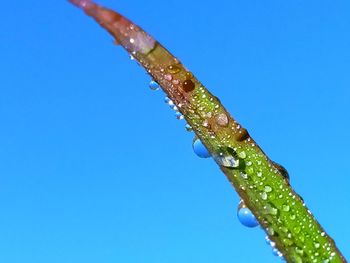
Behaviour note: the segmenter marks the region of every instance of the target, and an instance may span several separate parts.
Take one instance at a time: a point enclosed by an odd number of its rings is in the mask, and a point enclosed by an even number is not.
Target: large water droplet
[[[221,165],[225,167],[232,168],[237,168],[239,165],[239,159],[236,158],[230,155],[226,155],[222,153],[218,154],[220,155],[215,156],[215,160]]]
[[[225,147],[227,148],[222,149],[222,151],[214,156],[214,158],[219,165],[229,168],[235,168],[239,167],[240,163],[235,150],[229,147]]]
[[[199,138],[196,138],[193,142],[193,149],[196,155],[200,157],[201,158],[207,158],[211,157],[211,155],[210,153],[204,145]]]
[[[149,86],[151,90],[159,90],[160,88],[159,84],[155,81],[153,79],[151,82],[150,80]]]
[[[253,228],[259,225],[259,223],[251,211],[245,206],[243,202],[240,202],[237,213],[237,216],[241,224],[247,227]]]
[[[189,92],[193,90],[194,90],[195,86],[194,82],[192,80],[189,79],[185,80],[182,84],[183,89],[185,92]]]

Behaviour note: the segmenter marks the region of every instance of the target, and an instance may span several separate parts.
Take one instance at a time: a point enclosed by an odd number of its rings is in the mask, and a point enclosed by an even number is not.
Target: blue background
[[[0,263],[147,262],[151,263],[194,262],[278,262],[265,242],[263,230],[243,228],[237,220],[236,209],[239,198],[213,161],[199,159],[192,153],[191,142],[194,135],[185,131],[183,121],[176,121],[173,113],[163,102],[162,91],[153,92],[148,89],[149,77],[128,56],[122,49],[112,44],[112,38],[81,12],[64,1],[3,1],[0,19],[0,65],[1,79],[0,92]],[[182,60],[244,126],[272,159],[284,165],[289,171],[292,184],[329,234],[333,237],[346,257],[350,257],[349,202],[349,178],[350,78],[350,2],[337,0],[327,1],[220,0],[213,2],[178,0],[119,1],[105,0],[104,4],[116,9],[142,26]]]

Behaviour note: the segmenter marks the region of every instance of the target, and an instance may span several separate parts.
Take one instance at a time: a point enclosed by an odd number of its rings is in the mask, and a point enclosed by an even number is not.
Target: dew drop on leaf
[[[241,224],[247,227],[254,228],[252,227],[256,227],[260,224],[259,223],[251,211],[245,206],[243,202],[240,202],[237,212],[237,216]]]
[[[267,200],[267,193],[265,192],[261,192],[260,195],[261,199],[263,200]]]
[[[193,130],[193,129],[188,123],[187,125],[186,123],[185,128],[188,132],[192,132]]]
[[[176,111],[175,115],[177,119],[181,120],[184,119],[184,116],[182,115],[183,114],[178,111]]]
[[[272,252],[273,254],[274,255],[278,257],[282,257],[283,255],[277,248],[273,248]]]
[[[172,79],[172,75],[168,74],[166,74],[165,76],[164,74],[164,79],[168,81],[171,81]]]
[[[177,66],[175,65],[171,65],[167,67],[167,72],[172,73],[170,74],[175,74],[179,72],[180,70],[181,69]]]
[[[173,106],[174,104],[172,100],[168,97],[165,97],[164,102],[170,106]]]
[[[214,159],[218,162],[219,165],[229,168],[237,168],[239,165],[239,159],[238,159],[231,155],[226,155],[221,153],[218,155],[216,155]]]
[[[152,80],[151,80],[149,84],[150,89],[155,91],[160,89],[160,87],[158,83],[156,81]]]
[[[288,212],[290,209],[289,205],[285,204],[283,205],[282,206],[282,210],[286,212]]]
[[[288,171],[281,165],[275,162],[273,162],[273,164],[276,168],[282,175],[285,179],[289,181],[290,179]]]
[[[268,193],[272,191],[272,188],[268,185],[267,185],[264,187],[264,191]]]
[[[204,145],[199,138],[196,138],[193,142],[193,149],[196,155],[201,158],[207,158],[211,157],[210,153]]]
[[[219,126],[226,127],[228,125],[229,121],[229,120],[226,114],[224,113],[220,113],[216,118],[216,122]]]
[[[195,86],[194,82],[192,80],[189,79],[185,80],[182,84],[183,90],[186,92],[192,92],[190,91],[194,90]]]

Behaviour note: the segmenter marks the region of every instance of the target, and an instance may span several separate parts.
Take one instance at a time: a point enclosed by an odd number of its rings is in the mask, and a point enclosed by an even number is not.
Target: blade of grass
[[[116,43],[118,43],[137,60],[160,86],[177,107],[196,134],[210,152],[212,156],[234,187],[246,205],[253,213],[270,238],[287,261],[299,263],[304,262],[347,262],[335,245],[334,241],[325,232],[305,205],[302,199],[292,188],[278,165],[270,160],[242,126],[231,116],[221,104],[218,98],[214,96],[196,79],[194,75],[183,66],[179,60],[175,57],[158,42],[139,27],[118,13],[87,0],[71,0],[70,2],[84,10],[86,14],[92,17],[115,38]]]

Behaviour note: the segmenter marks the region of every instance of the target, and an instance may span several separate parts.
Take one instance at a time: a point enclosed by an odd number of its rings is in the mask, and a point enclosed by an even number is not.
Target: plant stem
[[[346,262],[334,242],[325,232],[308,209],[298,194],[294,191],[278,166],[268,158],[244,128],[236,122],[221,104],[218,98],[214,96],[168,51],[159,43],[139,27],[118,13],[87,0],[71,0],[72,3],[81,8],[92,17],[115,38],[116,42],[126,49],[162,88],[167,95],[172,100],[196,134],[210,152],[212,156],[234,187],[247,207],[251,210],[272,241],[288,262]]]

